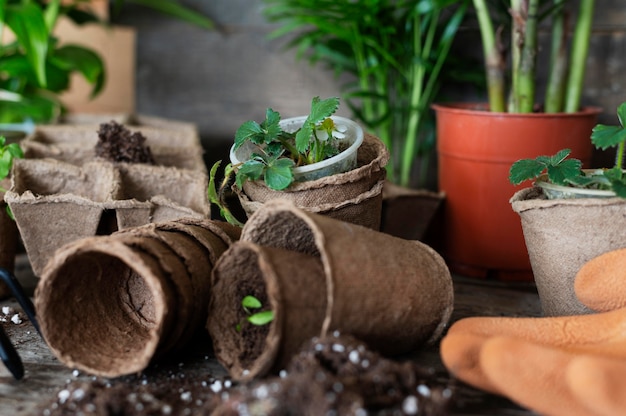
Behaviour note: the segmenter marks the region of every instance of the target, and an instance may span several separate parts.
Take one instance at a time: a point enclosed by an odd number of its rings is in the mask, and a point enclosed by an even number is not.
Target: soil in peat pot
[[[114,121],[101,124],[98,133],[98,140],[95,147],[96,156],[101,157],[111,162],[142,163],[154,165],[155,162],[150,149],[145,143],[147,138],[139,131],[133,133],[122,125]]]
[[[255,325],[247,321],[249,315],[270,309],[269,301],[266,290],[265,284],[261,276],[254,279],[240,280],[235,290],[235,295],[233,299],[237,300],[237,312],[236,316],[240,326],[239,333],[243,344],[240,349],[241,353],[238,358],[243,368],[248,368],[261,355],[265,348],[265,341],[269,333],[270,328],[270,324],[262,325]],[[250,310],[248,314],[245,309],[241,306],[241,301],[247,296],[252,296],[259,300],[262,306],[260,309]]]

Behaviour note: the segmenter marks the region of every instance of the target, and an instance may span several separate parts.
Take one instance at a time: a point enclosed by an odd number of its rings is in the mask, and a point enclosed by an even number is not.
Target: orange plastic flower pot
[[[519,217],[511,208],[509,200],[517,190],[530,185],[513,186],[508,179],[510,166],[519,159],[554,154],[565,147],[572,150],[571,156],[580,159],[584,166],[588,166],[592,157],[591,132],[597,121],[597,115],[602,111],[598,108],[587,108],[577,113],[544,113],[518,114],[489,112],[484,105],[474,104],[433,105],[437,116],[438,177],[440,191],[445,192],[440,250],[452,272],[471,277],[492,277],[501,280],[514,280],[531,281],[533,277]]]

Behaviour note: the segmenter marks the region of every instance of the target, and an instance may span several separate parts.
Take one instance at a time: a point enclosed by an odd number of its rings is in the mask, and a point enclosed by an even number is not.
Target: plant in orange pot
[[[519,219],[511,209],[509,200],[518,188],[508,181],[509,166],[517,160],[555,153],[563,148],[572,149],[572,155],[588,166],[592,153],[589,136],[601,110],[597,108],[581,108],[580,102],[595,0],[581,0],[568,60],[564,1],[557,1],[546,10],[540,10],[539,0],[511,0],[509,12],[511,19],[511,72],[505,75],[507,61],[498,38],[502,31],[494,28],[490,10],[485,0],[473,0],[482,38],[489,100],[489,104],[458,104],[436,105],[439,188],[447,195],[443,213],[441,251],[453,271],[473,277],[494,277],[501,280],[532,280],[532,272]],[[538,45],[537,34],[538,20],[543,14],[552,17],[552,49],[546,93],[541,106],[535,93],[538,76],[536,69]],[[509,89],[504,80],[510,80]]]

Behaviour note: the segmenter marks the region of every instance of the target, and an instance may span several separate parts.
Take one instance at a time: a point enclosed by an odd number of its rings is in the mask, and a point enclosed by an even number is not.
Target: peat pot
[[[433,105],[437,115],[437,136],[439,189],[447,195],[443,208],[440,250],[452,272],[472,277],[488,277],[504,280],[533,281],[532,270],[518,216],[510,209],[509,200],[520,187],[513,186],[508,179],[510,166],[520,159],[554,154],[564,148],[572,149],[571,156],[580,159],[585,167],[589,165],[592,154],[590,135],[596,121],[600,108],[587,108],[577,113],[544,113],[518,114],[489,112],[483,104]]]
[[[517,191],[511,200],[513,211],[519,215],[532,268],[544,315],[551,316],[572,315],[592,312],[579,301],[575,294],[574,285],[576,274],[586,262],[606,252],[626,247],[626,234],[624,230],[626,226],[626,199],[608,196],[603,198],[596,195],[594,197],[547,199],[543,190],[537,186]]]

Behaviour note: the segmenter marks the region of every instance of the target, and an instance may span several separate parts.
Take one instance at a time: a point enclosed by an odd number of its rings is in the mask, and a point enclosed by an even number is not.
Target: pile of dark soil
[[[234,415],[357,415],[445,415],[452,399],[452,390],[431,371],[410,362],[401,363],[384,358],[368,349],[363,343],[351,337],[336,333],[329,337],[311,340],[292,361],[286,370],[281,371],[280,376],[238,385],[225,378],[218,378],[192,371],[162,371],[112,380],[72,381],[50,402],[46,404],[39,414],[51,416],[80,414],[89,415],[201,415],[229,416]]]
[[[100,157],[112,162],[140,163],[151,164],[155,164],[150,148],[145,143],[147,138],[140,132],[132,132],[122,125],[114,121],[101,124],[98,133],[98,141],[95,147],[96,156]]]

